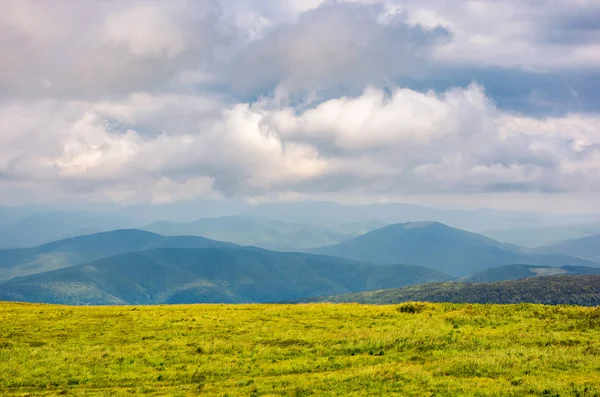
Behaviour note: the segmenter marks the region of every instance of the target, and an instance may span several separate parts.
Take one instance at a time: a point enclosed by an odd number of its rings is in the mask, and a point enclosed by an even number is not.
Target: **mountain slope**
[[[212,302],[234,303],[239,302],[265,302],[398,286],[434,281],[447,280],[448,276],[440,272],[420,267],[399,265],[377,266],[353,262],[339,258],[297,253],[282,253],[256,249],[238,248],[191,249],[170,248],[131,253],[102,259],[92,263],[10,280],[0,284],[0,300],[9,300],[73,304],[146,304]]]
[[[128,230],[118,230],[76,237],[57,241],[32,248],[10,249],[0,250],[0,280],[43,272],[85,263],[110,256],[148,249],[169,247],[190,248],[205,248],[234,246],[234,244],[210,240],[202,237],[190,236],[167,237],[144,231],[132,229]]]
[[[587,275],[600,275],[600,268],[581,266],[570,266],[554,267],[530,265],[507,265],[488,269],[460,279],[460,281],[467,282],[489,282],[515,280],[519,279],[539,276],[566,275],[574,276]]]
[[[424,221],[437,221],[458,228],[478,232],[493,230],[501,230],[521,228],[541,227],[559,224],[574,224],[578,223],[600,221],[600,215],[546,215],[531,213],[505,211],[489,209],[465,210],[449,210],[404,203],[378,203],[355,205],[344,205],[332,202],[301,201],[297,202],[266,203],[253,206],[243,213],[249,215],[282,220],[330,226],[343,223],[356,222],[383,222],[387,224]]]
[[[557,253],[569,255],[600,262],[600,234],[577,239],[565,241],[549,246],[538,249],[539,252],[550,253]]]
[[[410,286],[401,288],[316,298],[302,301],[311,302],[354,302],[368,304],[393,304],[410,301],[446,302],[461,303],[484,303],[507,304],[516,303],[567,304],[591,306],[600,306],[600,275],[592,276],[556,276],[528,278],[519,280],[485,283],[462,283],[458,282],[438,283]]]
[[[76,236],[99,232],[132,227],[135,222],[128,218],[119,215],[82,212],[51,212],[31,215],[7,224],[0,225],[0,248],[11,248],[34,247],[49,242]]]
[[[576,224],[560,225],[543,227],[519,229],[497,230],[485,232],[484,235],[493,239],[506,243],[514,244],[526,247],[539,247],[553,245],[568,240],[577,239],[593,235],[600,234],[600,221],[594,223]]]
[[[167,236],[182,235],[196,235],[222,241],[229,241],[241,245],[250,245],[272,250],[287,251],[294,251],[337,243],[355,237],[358,233],[343,233],[323,227],[293,222],[287,222],[247,216],[228,216],[213,218],[203,218],[193,222],[179,223],[164,221],[152,223],[142,229]]]
[[[500,243],[483,236],[457,229],[435,222],[421,222],[390,225],[336,245],[310,250],[315,253],[342,257],[354,260],[381,264],[404,263],[433,268],[457,277],[465,276],[488,268],[517,263],[524,264],[556,266],[570,265],[595,266],[593,262],[561,255],[547,255],[527,254],[517,247]]]

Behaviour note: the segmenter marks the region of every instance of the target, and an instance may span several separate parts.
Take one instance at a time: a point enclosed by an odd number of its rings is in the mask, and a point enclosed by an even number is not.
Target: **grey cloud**
[[[534,192],[541,193],[548,193],[552,194],[568,192],[565,188],[560,188],[554,185],[550,184],[528,183],[522,182],[520,183],[499,183],[491,184],[485,187],[485,192],[497,193],[502,192],[511,192],[530,193]]]
[[[600,140],[598,134],[600,99],[600,74],[593,66],[595,60],[564,56],[576,44],[593,44],[594,27],[584,8],[572,11],[550,31],[554,18],[569,7],[557,1],[558,10],[538,9],[533,2],[497,2],[475,11],[465,2],[410,1],[369,3],[282,1],[83,2],[52,7],[41,3],[18,2],[33,7],[23,14],[8,14],[14,3],[1,3],[0,15],[0,91],[0,201],[29,196],[37,200],[76,197],[122,202],[183,200],[199,197],[265,198],[280,195],[370,197],[449,193],[463,195],[510,192],[573,193],[600,192]],[[518,4],[523,4],[513,20],[506,19]],[[402,6],[398,13],[390,12],[394,2]],[[544,60],[550,67],[536,68]]]
[[[148,91],[165,90],[169,82],[185,70],[205,70],[221,48],[227,47],[235,37],[235,29],[221,18],[220,9],[215,2],[172,1],[167,8],[163,2],[147,1],[98,2],[85,0],[76,2],[70,1],[52,5],[41,2],[5,2],[0,5],[0,55],[3,60],[0,64],[0,95],[39,98],[89,98],[112,97],[134,91]],[[43,23],[38,24],[28,16],[32,13],[39,15]]]
[[[537,35],[539,40],[544,43],[557,44],[572,44],[576,45],[587,44],[597,44],[600,33],[600,5],[596,4],[591,4],[584,6],[578,6],[576,3],[569,6],[556,10],[556,14],[550,17],[541,25]]]
[[[383,25],[378,20],[382,12],[382,6],[341,3],[328,3],[320,7],[301,14],[296,21],[279,26],[261,40],[250,44],[231,64],[230,77],[236,86],[245,88],[260,87],[283,83],[294,89],[305,87],[321,88],[325,86],[347,85],[362,87],[369,83],[380,83],[400,75],[413,75],[421,73],[431,47],[449,40],[451,33],[440,27],[427,31],[419,26],[409,26],[404,15],[398,15]]]
[[[590,179],[600,171],[599,137],[587,134],[597,128],[597,119],[578,116],[558,119],[521,118],[497,109],[478,86],[437,94],[395,89],[388,97],[377,90],[368,91],[360,97],[337,99],[294,112],[284,108],[262,108],[260,104],[234,106],[216,116],[195,112],[193,103],[203,103],[199,97],[178,97],[187,133],[139,134],[119,129],[119,124],[105,124],[102,117],[143,121],[150,109],[157,128],[170,124],[172,108],[169,101],[155,98],[156,105],[149,108],[135,103],[113,104],[119,111],[109,112],[104,103],[78,103],[63,107],[35,107],[42,117],[37,121],[50,127],[43,132],[48,136],[47,143],[6,161],[0,168],[5,194],[27,188],[36,192],[48,191],[48,196],[104,197],[111,200],[128,202],[155,197],[165,200],[211,196],[244,198],[269,196],[275,193],[312,195],[331,194],[370,196],[409,194],[473,194],[493,192],[580,192],[584,189],[600,190]],[[74,120],[67,131],[56,119]],[[331,116],[335,119],[336,130],[327,131]],[[363,146],[364,133],[369,137],[369,145]]]
[[[411,76],[400,79],[397,83],[419,91],[429,90],[444,91],[455,86],[466,86],[472,81],[476,81],[485,87],[488,93],[501,108],[519,113],[542,116],[561,115],[574,112],[596,112],[600,107],[600,70],[589,68],[567,71],[530,71],[513,68],[483,67],[478,68],[434,65],[429,74],[416,78]]]

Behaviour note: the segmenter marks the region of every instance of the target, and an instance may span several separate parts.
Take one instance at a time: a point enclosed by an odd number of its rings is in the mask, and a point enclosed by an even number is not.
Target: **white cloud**
[[[124,202],[148,201],[168,202],[199,197],[242,197],[256,201],[268,197],[342,197],[374,200],[410,195],[452,195],[571,194],[583,197],[600,193],[600,118],[597,106],[600,100],[593,88],[600,60],[596,16],[600,16],[598,2],[558,0],[546,8],[531,0],[502,2],[413,0],[283,1],[258,0],[206,1],[139,1],[99,2],[87,0],[51,4],[26,0],[0,4],[0,200],[54,200],[73,197]],[[521,96],[538,108],[577,109],[544,116],[495,104],[498,98],[478,84],[466,85],[479,72],[499,81],[500,95]],[[536,87],[537,77],[546,76]]]
[[[108,39],[116,45],[124,45],[134,56],[161,56],[174,57],[186,49],[184,33],[165,12],[158,3],[151,5],[143,5],[122,10],[113,15],[109,15],[105,24],[105,29]]]
[[[42,103],[35,107],[40,125],[22,118],[30,104],[2,109],[8,123],[20,131],[4,130],[0,173],[8,190],[15,180],[36,180],[45,190],[50,184],[58,195],[97,195],[115,200],[139,200],[143,197],[162,202],[193,197],[230,197],[257,198],[274,195],[341,194],[377,197],[417,194],[480,194],[492,192],[600,192],[600,184],[595,177],[600,171],[600,117],[580,114],[544,119],[515,115],[497,108],[480,86],[472,85],[438,94],[399,88],[388,94],[379,89],[369,88],[360,96],[331,99],[308,108],[274,107],[266,102],[226,106],[225,110],[215,111],[216,104],[205,98],[189,96],[134,100],[110,107],[102,103],[73,102],[62,106]],[[175,102],[187,123],[172,131],[169,127]],[[150,116],[160,133],[145,134],[136,130]],[[196,112],[197,104],[209,104],[207,112]],[[28,148],[23,147],[25,141],[34,143]],[[146,94],[137,94],[133,98],[144,98]],[[22,131],[30,134],[24,141]]]
[[[117,2],[98,2],[90,0],[70,1],[53,4],[25,0],[17,2],[1,2],[0,7],[0,67],[0,96],[39,98],[67,98],[71,99],[109,97],[126,94],[132,91],[165,90],[170,82],[177,79],[180,74],[199,75],[229,46],[237,33],[234,26],[221,18],[220,9],[211,2],[170,1],[166,7],[163,2],[126,0]]]

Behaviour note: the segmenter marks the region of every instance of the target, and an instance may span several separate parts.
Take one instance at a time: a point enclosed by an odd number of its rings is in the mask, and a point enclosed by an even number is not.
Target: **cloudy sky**
[[[176,202],[201,198],[258,201],[324,199],[345,202],[422,202],[427,204],[525,209],[593,211],[600,199],[600,0],[544,0],[469,1],[423,0],[203,0],[189,1],[69,0],[58,2],[39,0],[0,0],[0,204],[87,201],[127,204]]]

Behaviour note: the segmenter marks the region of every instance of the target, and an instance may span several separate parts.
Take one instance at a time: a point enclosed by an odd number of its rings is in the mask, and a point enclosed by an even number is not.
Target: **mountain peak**
[[[494,267],[519,263],[538,266],[569,265],[578,265],[593,266],[594,264],[582,259],[565,256],[559,259],[556,255],[529,255],[515,247],[500,243],[481,235],[454,228],[438,222],[412,222],[396,224],[381,228],[347,241],[334,245],[317,249],[312,252],[341,257],[358,261],[382,264],[402,264],[423,266],[442,271],[453,276],[460,277]]]
[[[403,225],[405,229],[422,228],[432,226],[439,226],[437,225],[447,226],[435,221],[423,221],[421,222],[412,222],[401,224]]]

